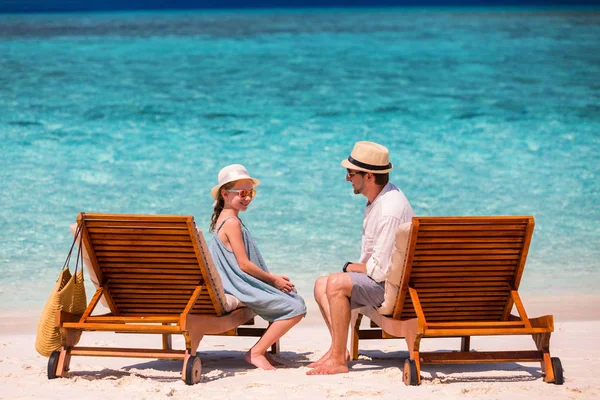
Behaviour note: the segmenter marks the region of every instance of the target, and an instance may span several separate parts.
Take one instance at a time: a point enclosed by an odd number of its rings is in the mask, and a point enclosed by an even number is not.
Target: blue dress
[[[233,252],[226,248],[218,236],[218,233],[226,219],[221,224],[214,234],[209,246],[209,250],[222,281],[225,293],[234,296],[244,303],[258,315],[269,322],[288,319],[306,313],[306,307],[303,298],[295,292],[286,293],[241,270]],[[266,272],[269,272],[252,236],[245,226],[241,223],[242,235],[245,247],[249,260]]]

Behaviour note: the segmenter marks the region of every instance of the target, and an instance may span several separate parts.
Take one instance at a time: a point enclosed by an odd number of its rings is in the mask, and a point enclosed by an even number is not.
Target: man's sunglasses
[[[232,193],[236,193],[242,198],[248,197],[253,198],[256,194],[256,190],[253,189],[249,190],[240,189],[236,190],[226,190],[227,192]]]

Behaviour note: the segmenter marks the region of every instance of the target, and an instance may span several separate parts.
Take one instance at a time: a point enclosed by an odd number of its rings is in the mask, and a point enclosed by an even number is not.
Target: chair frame
[[[403,379],[406,385],[417,385],[421,383],[421,364],[461,364],[515,362],[540,362],[545,382],[563,384],[562,367],[559,359],[550,357],[550,336],[554,329],[553,315],[529,318],[517,290],[522,276],[534,226],[534,217],[414,217],[410,234],[402,278],[394,310],[391,316],[380,315],[374,307],[364,307],[352,312],[351,358],[357,360],[360,339],[390,339],[405,338],[410,356],[404,363]],[[454,230],[470,225],[489,229],[485,225],[502,226],[523,225],[522,236],[513,274],[505,281],[507,294],[501,319],[470,321],[465,316],[469,312],[457,313],[455,319],[447,316],[441,321],[429,320],[422,303],[425,290],[419,288],[412,276],[416,259],[415,254],[418,248],[423,255],[433,246],[420,239],[420,235],[426,237],[423,227],[434,230],[444,231],[449,238]],[[521,351],[470,351],[470,336],[532,335],[537,350]],[[425,338],[444,338],[461,337],[461,347],[459,352],[420,352],[420,341]],[[451,261],[458,258],[468,260],[469,256],[455,257],[462,252],[446,242],[444,246],[449,255],[438,259],[438,272],[443,262],[449,262],[447,268],[454,268]],[[370,318],[372,329],[361,329],[362,316]],[[501,252],[492,250],[479,250],[479,254],[490,253],[492,258]],[[415,318],[406,318],[407,310],[414,310]],[[518,315],[512,315],[513,304],[516,308]],[[485,232],[479,242],[486,243]],[[485,286],[480,293],[486,297]],[[479,308],[479,313],[485,313],[485,308]],[[469,284],[457,282],[456,286]],[[429,287],[429,294],[436,289]]]
[[[267,328],[254,328],[241,325],[253,325],[255,314],[247,307],[238,308],[230,312],[225,311],[222,299],[217,295],[208,265],[212,261],[202,234],[196,228],[193,217],[189,216],[168,216],[93,214],[79,213],[77,222],[82,228],[83,242],[91,261],[93,269],[100,284],[82,315],[76,315],[60,311],[56,314],[56,325],[62,335],[62,348],[51,355],[48,364],[48,378],[67,377],[72,356],[128,357],[183,360],[182,378],[188,385],[200,382],[201,364],[196,351],[204,335],[243,336],[261,337]],[[165,313],[158,310],[145,312],[138,315],[134,312],[122,313],[113,298],[110,279],[103,274],[102,264],[96,254],[91,236],[87,226],[90,221],[103,221],[108,225],[116,228],[105,228],[105,236],[110,236],[114,229],[126,229],[128,223],[132,223],[131,233],[144,229],[151,229],[159,225],[156,221],[162,223],[185,224],[191,240],[201,276],[188,299],[184,309],[177,313]],[[162,348],[155,349],[89,347],[76,346],[83,331],[96,331],[141,334],[156,334],[162,336]],[[182,335],[185,342],[185,350],[173,350],[170,335]],[[110,312],[102,315],[92,315],[102,296],[106,301]],[[271,353],[277,354],[279,350],[279,340],[271,347]],[[205,299],[204,304],[200,305],[201,296]],[[132,291],[136,291],[134,282]]]

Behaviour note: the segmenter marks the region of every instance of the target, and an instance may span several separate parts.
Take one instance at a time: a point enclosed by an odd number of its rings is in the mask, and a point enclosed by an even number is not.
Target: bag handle
[[[74,272],[75,277],[80,264],[83,271],[83,244],[82,240],[83,236],[83,229],[85,225],[85,214],[83,213],[82,212],[81,230],[80,228],[79,237],[78,253],[77,255],[76,264]],[[81,261],[81,264],[78,263]]]
[[[82,219],[81,224],[78,224],[74,237],[74,239],[62,269],[63,270],[68,267],[73,250],[75,245],[79,238],[78,249],[76,259],[76,264],[74,274],[75,276],[79,267],[79,262],[81,259],[81,266],[83,269],[83,255],[82,246],[83,228],[85,224],[85,214],[82,213]]]

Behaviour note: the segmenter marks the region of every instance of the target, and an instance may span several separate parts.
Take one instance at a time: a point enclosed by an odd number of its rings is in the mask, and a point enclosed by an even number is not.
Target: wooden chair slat
[[[95,240],[96,248],[100,250],[104,247],[113,246],[128,246],[141,247],[150,246],[159,248],[168,247],[166,248],[181,247],[193,249],[191,241],[170,241],[148,240],[135,240],[132,238],[129,240],[117,240],[103,239]]]
[[[171,245],[171,242],[187,242],[191,243],[189,235],[162,235],[154,234],[156,235],[144,234],[107,234],[98,233],[89,235],[94,240],[121,240],[135,242],[160,241],[167,244]]]
[[[421,243],[416,246],[416,251],[420,252],[424,250],[438,250],[449,249],[453,250],[464,249],[514,249],[520,251],[521,247],[519,243],[505,242],[482,242],[476,243],[468,242],[442,243],[428,242],[426,243]]]
[[[174,253],[183,254],[194,254],[194,250],[192,246],[185,246],[187,247],[179,246],[178,247],[154,246],[120,245],[121,246],[109,245],[96,245],[97,256],[112,255],[132,256],[136,256],[136,253],[143,254],[147,254],[150,247],[155,250],[154,254]]]
[[[429,224],[425,223],[420,225],[420,233],[438,231],[450,231],[454,232],[459,231],[475,231],[479,232],[492,231],[525,231],[527,224]]]
[[[420,237],[417,246],[427,244],[433,243],[440,244],[452,244],[459,243],[457,244],[486,243],[505,243],[516,244],[523,243],[523,237],[519,236],[515,236],[511,237],[494,237],[492,241],[487,237]]]

